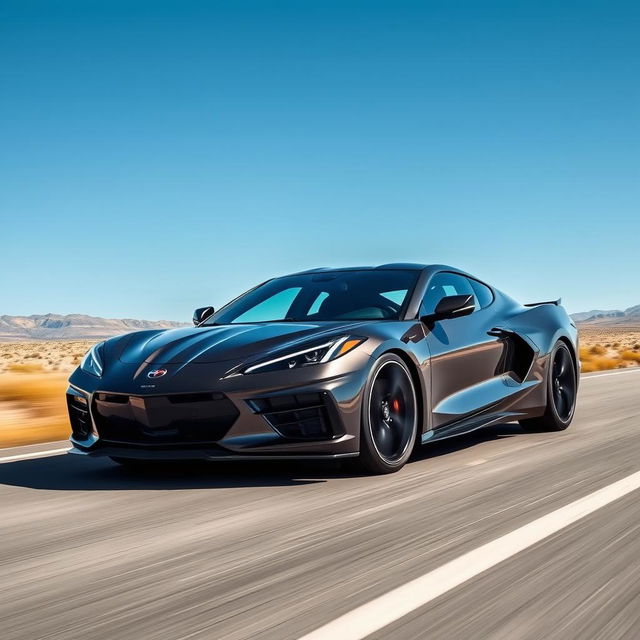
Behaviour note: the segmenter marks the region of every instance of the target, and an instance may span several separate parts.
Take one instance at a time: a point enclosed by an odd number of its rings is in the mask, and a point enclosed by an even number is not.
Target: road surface
[[[515,425],[505,425],[426,447],[400,474],[374,477],[354,476],[339,468],[313,464],[242,464],[183,468],[148,475],[127,471],[106,460],[92,460],[61,454],[64,443],[0,450],[0,637],[4,640],[132,640],[278,640],[310,638],[447,639],[637,639],[640,635],[640,435],[640,370],[583,376],[576,418],[567,432],[526,434]]]

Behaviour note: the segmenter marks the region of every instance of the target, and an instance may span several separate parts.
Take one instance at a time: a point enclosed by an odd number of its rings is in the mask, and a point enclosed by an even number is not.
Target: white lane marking
[[[614,501],[640,488],[640,472],[637,472],[575,501],[473,550],[341,616],[329,623],[304,636],[299,640],[360,640],[390,624],[498,564]]]
[[[65,453],[69,451],[69,447],[64,448],[33,452],[8,456],[0,457],[0,463],[3,463],[26,459],[44,457],[58,455]]]
[[[0,448],[0,458],[3,453],[17,449],[21,449],[29,447],[49,445],[67,444],[70,441],[66,440],[60,441],[51,441],[38,443],[30,445],[21,445],[17,446],[7,447]]]
[[[590,379],[608,376],[615,375],[621,375],[635,372],[640,371],[640,367],[635,368],[637,369],[632,369],[621,371],[612,372],[592,375],[583,375],[580,380],[581,382]]]
[[[4,447],[0,448],[0,454],[2,454],[6,451],[12,451],[15,449],[25,449],[28,447],[42,447],[46,444],[66,444],[69,440],[49,440],[49,442],[37,442],[34,444],[21,444],[16,447]]]

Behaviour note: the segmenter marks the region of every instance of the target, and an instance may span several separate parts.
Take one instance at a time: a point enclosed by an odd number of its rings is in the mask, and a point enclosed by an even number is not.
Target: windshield
[[[334,271],[299,274],[271,280],[248,292],[227,305],[204,322],[203,325],[284,321],[318,321],[399,319],[420,272],[405,270],[364,270],[360,271]]]

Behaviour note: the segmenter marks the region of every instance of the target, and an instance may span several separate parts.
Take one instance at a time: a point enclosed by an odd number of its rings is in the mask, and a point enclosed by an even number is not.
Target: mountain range
[[[640,305],[636,305],[623,310],[594,310],[572,314],[570,315],[576,323],[581,324],[609,326],[618,325],[640,325]]]
[[[0,316],[0,341],[6,342],[13,341],[64,340],[78,339],[97,340],[137,330],[152,329],[165,329],[189,326],[185,323],[169,321],[153,321],[130,319],[110,319],[79,314],[59,315],[50,313],[42,315],[20,316],[12,316],[4,315]]]
[[[188,323],[161,320],[155,321],[128,319],[110,319],[80,314],[61,315],[49,313],[44,315],[14,316],[4,315],[0,316],[0,342],[17,341],[60,340],[97,340],[137,330],[154,329],[165,329],[189,326]],[[625,325],[640,325],[640,304],[623,310],[594,310],[571,314],[572,319],[579,324],[604,326]]]

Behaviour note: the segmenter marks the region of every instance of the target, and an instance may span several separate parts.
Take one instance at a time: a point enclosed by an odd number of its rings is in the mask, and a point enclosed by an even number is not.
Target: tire
[[[518,421],[526,431],[563,431],[571,424],[575,410],[577,391],[577,379],[574,359],[566,344],[559,340],[555,345],[550,355],[547,377],[547,404],[543,416]]]
[[[384,474],[396,472],[402,468],[411,454],[416,437],[418,420],[418,406],[415,388],[411,375],[404,361],[394,354],[385,354],[376,361],[371,370],[363,395],[359,464],[365,471],[375,474]]]

